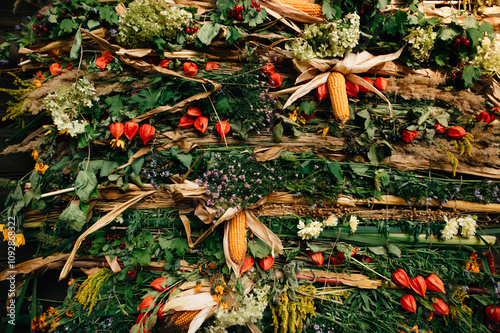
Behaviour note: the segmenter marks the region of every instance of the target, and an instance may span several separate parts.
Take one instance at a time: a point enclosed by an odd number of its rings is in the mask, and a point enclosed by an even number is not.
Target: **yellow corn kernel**
[[[229,250],[231,258],[234,262],[239,263],[243,261],[245,257],[246,252],[245,243],[245,234],[246,216],[244,211],[241,211],[229,221],[229,225],[228,240]]]
[[[191,322],[196,316],[200,311],[201,310],[196,310],[192,311],[181,311],[176,313],[172,319],[174,322],[176,326],[182,326],[190,324]]]
[[[301,0],[277,0],[280,2],[284,4],[304,12],[309,15],[316,17],[323,17],[322,9],[321,5]]]
[[[327,81],[327,85],[332,106],[333,112],[337,120],[344,124],[346,123],[349,118],[349,110],[348,99],[347,95],[346,88],[345,78],[343,74],[338,72],[333,72],[329,74]]]

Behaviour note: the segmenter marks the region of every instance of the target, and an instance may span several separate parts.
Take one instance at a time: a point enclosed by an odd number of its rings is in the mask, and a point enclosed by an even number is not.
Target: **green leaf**
[[[12,216],[17,216],[18,214],[25,205],[25,203],[23,191],[20,185],[17,185],[15,190],[12,192],[11,197],[12,202],[13,200],[12,210],[11,214],[8,215]]]
[[[155,37],[153,40],[153,45],[155,46],[155,50],[163,59],[165,46],[167,43],[163,38],[159,37]]]
[[[330,171],[332,174],[336,179],[339,184],[341,184],[343,181],[343,172],[339,162],[337,161],[327,161],[325,164],[325,171]]]
[[[244,22],[244,23],[248,24],[250,27],[254,27],[258,25],[263,23],[267,16],[267,12],[265,8],[261,6],[261,11],[259,12],[252,10],[246,11],[244,15],[243,14]]]
[[[370,165],[366,164],[362,164],[353,162],[349,162],[349,165],[353,172],[359,176],[364,176],[366,172],[370,169]]]
[[[96,20],[89,20],[88,22],[87,20],[87,25],[90,31],[91,30],[92,30],[100,26],[100,22]]]
[[[112,24],[114,24],[118,23],[119,19],[119,17],[115,11],[110,8],[112,7],[106,6],[101,6],[103,7],[99,7],[99,11],[100,17],[101,19],[106,21]]]
[[[479,25],[478,21],[474,18],[470,16],[468,17],[467,17],[463,20],[462,25],[463,29],[466,30],[472,28],[474,28],[479,29]]]
[[[37,188],[38,187],[40,182],[42,178],[42,175],[39,173],[33,170],[31,173],[30,178],[29,177],[32,189],[33,188]]]
[[[327,20],[331,20],[335,19],[337,14],[337,10],[333,4],[329,1],[323,1],[322,8],[322,13],[326,16]]]
[[[202,26],[197,33],[197,37],[203,44],[207,45],[211,44],[212,40],[218,35],[222,25],[217,23],[212,23],[214,24],[203,24]]]
[[[370,146],[367,156],[369,159],[371,164],[375,166],[378,166],[380,161],[379,160],[377,153],[377,148],[375,145],[371,145],[373,146]]]
[[[286,260],[291,260],[297,256],[300,252],[300,246],[297,246],[297,247],[288,251],[286,249],[285,252],[286,256]]]
[[[435,120],[439,122],[438,123],[445,127],[448,127],[448,122],[450,118],[450,114],[448,113],[443,113],[434,117]]]
[[[319,246],[313,243],[306,242],[307,247],[314,253],[323,252],[327,251],[328,249],[325,247]]]
[[[75,59],[79,57],[80,51],[81,46],[83,38],[81,33],[80,30],[77,30],[72,46],[70,53],[70,57],[71,59]]]
[[[371,119],[369,111],[366,109],[364,109],[359,112],[356,114],[360,117],[365,119],[364,125],[364,129],[367,129],[369,127]]]
[[[377,255],[386,255],[386,249],[382,246],[379,246],[375,247],[368,247],[369,250],[373,253]]]
[[[489,22],[484,21],[480,26],[479,28],[479,32],[482,33],[486,33],[490,38],[493,42],[494,30],[492,26]]]
[[[176,158],[188,169],[190,168],[193,160],[193,156],[191,154],[187,153],[180,152],[178,146],[173,146],[170,150],[170,151],[175,158]]]
[[[464,87],[467,88],[473,86],[474,82],[478,80],[479,79],[481,75],[481,71],[480,69],[476,67],[471,65],[472,66],[465,66],[465,67],[462,73],[462,78],[464,82]]]
[[[120,166],[119,165],[117,162],[113,161],[104,161],[104,162],[100,171],[100,177],[108,177],[108,176],[110,172]],[[119,177],[117,175],[117,177],[115,180]]]
[[[261,240],[257,238],[254,238],[254,240],[249,240],[247,243],[248,250],[250,251],[252,257],[255,258],[264,258],[268,257],[271,252],[272,248],[267,244]]]
[[[387,249],[388,253],[393,255],[399,258],[401,258],[401,251],[400,247],[392,243],[390,243],[389,245],[388,243]]]
[[[123,106],[120,95],[115,95],[111,97],[107,97],[105,100],[106,105],[108,106],[108,110],[111,117],[111,118],[115,118],[121,115],[121,112],[123,108]]]
[[[427,144],[430,145],[432,144],[434,136],[435,136],[435,129],[433,128],[426,128],[425,130],[425,134],[424,139]]]
[[[83,171],[83,170],[78,173],[75,183],[75,192],[82,201],[86,201],[89,199],[91,194],[96,187],[98,183],[97,179],[94,173],[90,171]]]
[[[437,38],[438,38],[444,41],[454,39],[458,36],[459,36],[460,32],[454,29],[447,26],[444,26],[440,28],[437,33]]]
[[[278,122],[273,128],[273,135],[275,142],[280,142],[282,141],[283,131],[283,126],[281,122]]]
[[[226,41],[230,44],[234,43],[237,39],[239,39],[242,35],[235,27],[229,26],[228,25],[227,30]]]
[[[308,117],[309,116],[313,115],[315,111],[315,107],[314,104],[308,101],[304,101],[300,104],[299,109],[300,111],[305,113]]]
[[[141,157],[134,159],[132,163],[131,164],[131,168],[135,175],[138,176],[139,176],[144,163],[144,157]]]
[[[63,19],[59,25],[60,30],[64,32],[65,33],[70,33],[79,26],[78,25],[78,24],[72,20],[68,19]]]
[[[187,251],[191,250],[190,249],[187,240],[184,238],[175,238],[170,241],[170,249],[176,252],[177,256],[181,257],[185,255]]]
[[[418,119],[417,124],[420,125],[424,123],[432,113],[433,112],[430,108],[429,110],[423,113]]]
[[[231,113],[233,112],[233,108],[230,101],[229,97],[225,95],[220,97],[215,105],[216,109],[221,113]]]
[[[71,203],[68,208],[63,211],[59,218],[59,221],[66,222],[69,227],[79,233],[86,222],[86,217],[77,204]]]
[[[147,249],[141,249],[143,250],[137,249],[133,250],[132,254],[134,258],[139,265],[143,267],[148,266],[151,262],[151,255],[149,252],[149,248],[145,248]]]

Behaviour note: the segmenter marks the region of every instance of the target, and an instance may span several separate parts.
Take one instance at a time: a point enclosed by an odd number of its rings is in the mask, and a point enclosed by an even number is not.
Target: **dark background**
[[[5,114],[10,96],[0,91],[0,179],[8,179],[17,181],[33,169],[35,163],[29,153],[14,153],[5,155],[1,153],[8,145],[19,143],[24,139],[23,135],[10,139],[17,131],[14,121],[1,121]],[[32,16],[36,14],[40,7],[44,5],[44,1],[34,1],[30,3],[20,0],[15,12],[13,11],[16,0],[0,0],[0,44],[5,41],[4,33],[16,33],[14,26],[28,21],[25,16]],[[63,299],[66,293],[67,281],[58,283],[59,270],[53,270],[39,275],[37,279],[37,299]],[[0,88],[16,89],[12,76],[7,72],[13,72],[24,80],[32,79],[36,71],[32,70],[22,71],[18,65],[23,60],[13,55],[8,65],[0,66]],[[16,317],[15,332],[30,332],[29,317],[29,308],[33,287],[33,279],[30,280],[20,313],[24,315]],[[0,318],[7,320],[6,304],[9,285],[5,280],[0,285]],[[16,263],[22,262],[31,259],[36,249],[28,244],[16,249]],[[7,268],[7,242],[1,241],[4,236],[0,235],[0,272]],[[10,189],[0,187],[0,204],[1,210]],[[0,332],[5,332],[6,328],[4,320],[0,324]],[[24,277],[18,276],[15,281],[20,282]]]

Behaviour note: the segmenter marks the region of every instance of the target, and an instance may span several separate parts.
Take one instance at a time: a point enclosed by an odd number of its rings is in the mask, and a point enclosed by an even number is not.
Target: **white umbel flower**
[[[447,216],[444,216],[444,221],[445,219],[446,224],[442,231],[441,232],[442,236],[440,237],[444,240],[448,240],[452,238],[456,235],[458,234],[458,229],[459,227],[458,222],[456,218],[453,218],[448,220]]]
[[[477,224],[475,219],[470,216],[468,216],[464,218],[459,218],[457,221],[459,226],[461,226],[461,235],[466,238],[469,238],[475,236]]]
[[[351,228],[352,233],[355,233],[357,229],[359,222],[358,217],[354,215],[351,215],[349,222],[350,230]]]

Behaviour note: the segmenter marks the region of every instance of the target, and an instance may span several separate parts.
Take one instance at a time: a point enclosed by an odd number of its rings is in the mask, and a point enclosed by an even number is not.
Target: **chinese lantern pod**
[[[130,140],[131,140],[137,135],[139,128],[139,127],[138,123],[132,121],[128,121],[124,126],[124,133],[126,137]]]
[[[197,117],[202,116],[202,113],[199,107],[194,106],[190,106],[187,111],[187,115],[193,117]]]
[[[170,60],[168,59],[164,59],[159,63],[159,67],[166,68],[170,67],[169,66]]]
[[[165,313],[163,309],[163,308],[165,304],[160,302],[159,307],[157,314],[158,319],[162,321],[166,319],[167,315],[166,311]]]
[[[230,125],[228,122],[224,121],[219,121],[215,126],[215,128],[221,137],[224,138],[230,130]]]
[[[183,68],[186,75],[190,76],[194,76],[197,74],[198,68],[198,67],[195,63],[191,62],[186,62],[183,64]]]
[[[410,280],[407,274],[403,269],[399,268],[397,271],[392,274],[392,279],[396,285],[403,286],[409,288],[410,282]]]
[[[59,75],[61,73],[62,67],[61,65],[57,63],[53,63],[52,65],[51,63],[49,70],[52,76],[57,75]]]
[[[208,124],[208,118],[203,116],[198,116],[194,122],[194,127],[199,131],[204,134],[207,130]]]
[[[164,277],[160,277],[156,279],[149,285],[154,289],[157,291],[162,292],[168,289],[168,285],[166,285],[162,287],[162,283],[166,280],[168,279]]]
[[[192,127],[194,123],[194,119],[188,115],[185,115],[181,117],[178,127],[180,127],[186,129]]]
[[[274,65],[273,65],[269,62],[267,62],[263,67],[261,71],[264,73],[268,74],[266,75],[270,75],[274,74],[275,69]]]
[[[446,131],[446,127],[443,126],[437,122],[436,122],[434,126],[435,132],[438,133],[442,134],[443,133]]]
[[[328,89],[326,83],[319,86],[318,87],[316,91],[316,95],[317,97],[320,101],[326,98],[329,94]]]
[[[214,62],[207,62],[205,65],[205,70],[212,71],[210,70],[218,69],[220,68],[219,64]]]
[[[500,320],[500,307],[498,306],[494,307],[491,305],[487,307],[486,308],[486,314],[489,319],[497,325],[499,325],[498,324]]]
[[[433,291],[440,292],[446,294],[444,287],[444,285],[442,281],[438,276],[434,274],[430,274],[426,279],[425,281],[428,289]]]
[[[385,91],[387,87],[387,79],[386,79],[383,77],[379,77],[375,80],[374,84],[376,88],[380,91]]]
[[[259,264],[261,268],[265,271],[266,271],[272,267],[273,266],[275,259],[271,256],[273,255],[270,255],[267,257],[259,260]]]
[[[360,86],[359,86],[355,83],[348,81],[347,80],[345,84],[346,86],[346,92],[349,97],[351,97],[356,98],[360,90]]]
[[[310,255],[311,260],[318,264],[318,267],[322,265],[324,261],[324,257],[322,253],[321,252],[317,252]]]
[[[448,315],[449,311],[449,307],[448,306],[442,299],[438,298],[437,298],[433,301],[432,305],[435,310],[436,311],[434,311],[436,315]]]
[[[145,144],[153,138],[155,134],[155,127],[148,124],[143,124],[140,128],[140,136],[143,141],[144,145]]]
[[[123,134],[124,129],[124,125],[123,124],[119,122],[116,122],[110,125],[110,131],[113,136],[117,139],[119,139]]]
[[[252,268],[254,264],[254,259],[250,257],[245,257],[244,261],[240,269],[240,273],[242,274]]]
[[[418,294],[425,298],[425,293],[427,289],[427,286],[424,278],[420,276],[418,276],[410,280],[410,287]]]
[[[278,73],[272,73],[269,78],[269,82],[272,87],[276,88],[280,87],[283,81],[283,80],[282,76]]]
[[[140,304],[138,310],[139,311],[144,309],[149,308],[149,306],[153,303],[154,299],[152,296],[146,296]]]
[[[404,129],[402,133],[402,138],[405,142],[409,143],[414,140],[417,136],[417,130],[411,130]]]
[[[460,139],[464,137],[467,134],[465,130],[462,126],[454,126],[448,128],[448,136],[453,139]]]
[[[363,86],[359,85],[359,91],[366,93],[370,91],[369,89]],[[367,77],[363,77],[363,81],[364,80],[369,84],[372,86],[373,86],[373,83],[371,79]]]
[[[403,308],[408,311],[415,313],[416,311],[416,303],[415,299],[413,295],[405,295],[400,299],[400,303]]]

